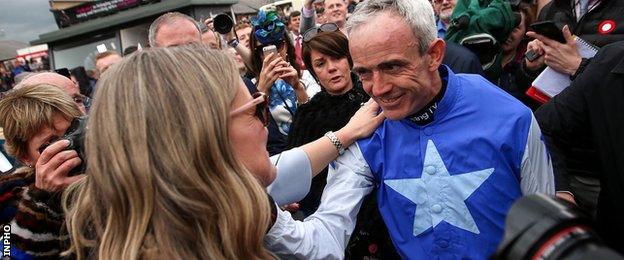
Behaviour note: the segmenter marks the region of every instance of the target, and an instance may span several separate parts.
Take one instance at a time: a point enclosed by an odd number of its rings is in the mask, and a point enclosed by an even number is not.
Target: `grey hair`
[[[410,26],[414,35],[418,40],[420,54],[424,54],[428,49],[430,43],[437,38],[437,29],[433,9],[430,3],[426,0],[369,0],[358,3],[354,13],[349,18],[346,25],[347,31],[349,33],[359,27],[370,22],[372,18],[380,13],[385,11],[393,13],[402,17],[406,23]]]
[[[201,39],[202,30],[200,28],[199,24],[191,17],[185,14],[178,12],[169,12],[160,16],[152,22],[149,28],[148,35],[148,42],[151,47],[158,47],[158,44],[156,40],[156,35],[161,26],[165,24],[170,25],[177,21],[182,20],[187,20],[193,23],[199,33]]]

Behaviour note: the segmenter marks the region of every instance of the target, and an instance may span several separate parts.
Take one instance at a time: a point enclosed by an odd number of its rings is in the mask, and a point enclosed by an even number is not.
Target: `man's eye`
[[[386,65],[381,67],[381,70],[387,73],[394,73],[400,71],[402,68],[402,66],[394,64],[389,64],[391,65]]]

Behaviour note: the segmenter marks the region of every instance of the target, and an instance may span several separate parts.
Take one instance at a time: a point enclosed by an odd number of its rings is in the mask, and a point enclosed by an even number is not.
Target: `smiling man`
[[[347,23],[350,51],[354,64],[353,71],[360,76],[364,89],[380,106],[387,118],[371,137],[359,141],[350,147],[330,168],[330,174],[355,174],[367,179],[378,188],[377,196],[379,209],[396,249],[402,257],[409,259],[458,258],[485,259],[492,253],[502,238],[505,217],[512,203],[523,195],[537,193],[555,194],[551,162],[541,138],[541,132],[531,111],[520,103],[478,75],[456,74],[441,62],[444,56],[445,42],[437,37],[436,25],[432,7],[426,0],[368,0],[352,15]]]
[[[345,34],[345,27],[347,18],[348,6],[348,0],[326,0],[323,2],[324,6],[324,19],[323,23],[336,23],[341,31]],[[317,21],[315,20],[316,14],[313,5],[314,0],[305,0],[302,10],[302,16],[300,28],[300,33],[305,33],[309,29],[315,26]]]

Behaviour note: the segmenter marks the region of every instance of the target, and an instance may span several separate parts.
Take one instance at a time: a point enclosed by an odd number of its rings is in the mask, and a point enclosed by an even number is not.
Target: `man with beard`
[[[445,38],[446,31],[450,25],[452,14],[456,4],[456,0],[433,0],[433,7],[434,11],[437,15],[437,22],[438,38]]]

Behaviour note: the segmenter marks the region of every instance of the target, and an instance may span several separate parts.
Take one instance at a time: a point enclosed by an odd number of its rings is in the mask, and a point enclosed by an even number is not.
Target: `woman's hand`
[[[291,86],[295,89],[299,88],[300,86],[299,82],[300,80],[297,70],[289,63],[285,61],[282,60],[277,66],[277,72],[278,72],[280,76],[278,77],[285,81]]]
[[[268,95],[271,87],[277,79],[281,76],[280,71],[278,72],[279,64],[284,61],[278,56],[276,57],[277,54],[271,53],[264,58],[263,63],[258,82],[258,87],[257,85],[258,90],[263,92]]]
[[[35,187],[50,192],[55,192],[63,190],[72,183],[84,177],[84,174],[68,177],[68,173],[82,162],[75,150],[65,150],[69,144],[69,140],[60,140],[50,145],[44,149],[37,161],[35,167],[36,176],[35,183]]]
[[[347,147],[357,140],[370,136],[373,132],[382,123],[385,118],[383,111],[379,113],[379,105],[370,98],[355,114],[344,127],[337,131],[336,134],[339,139],[344,146]]]

